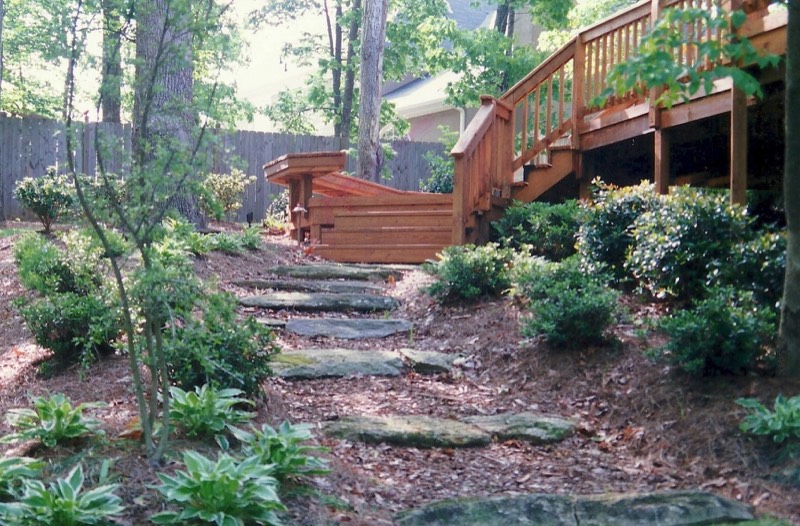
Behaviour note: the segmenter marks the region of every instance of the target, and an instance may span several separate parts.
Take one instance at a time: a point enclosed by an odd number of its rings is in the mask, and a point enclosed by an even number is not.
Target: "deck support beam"
[[[742,205],[746,204],[748,145],[747,96],[739,89],[734,86],[731,90],[730,133],[730,203]]]
[[[655,189],[658,194],[663,195],[667,194],[669,189],[670,165],[670,133],[669,129],[659,128],[654,131],[654,175]]]

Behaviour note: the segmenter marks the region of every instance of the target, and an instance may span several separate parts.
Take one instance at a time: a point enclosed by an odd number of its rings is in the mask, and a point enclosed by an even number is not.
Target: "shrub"
[[[282,229],[289,220],[288,208],[289,206],[289,192],[287,188],[283,191],[274,195],[266,211],[266,216],[263,222],[263,226],[267,228],[273,228]]]
[[[593,181],[595,189],[591,203],[586,204],[581,215],[581,224],[577,237],[577,249],[583,260],[591,266],[598,265],[612,274],[615,279],[620,280],[625,278],[625,262],[627,253],[633,242],[632,227],[640,215],[653,209],[659,205],[659,197],[655,192],[654,185],[645,181],[636,186],[622,188],[606,184],[599,180]]]
[[[284,421],[277,430],[265,424],[259,429],[248,431],[236,428],[231,430],[235,437],[242,442],[242,452],[246,457],[257,456],[263,464],[268,464],[272,466],[272,474],[280,480],[301,475],[320,475],[329,473],[326,460],[314,456],[309,453],[326,451],[324,447],[312,446],[302,444],[312,438],[309,424],[291,425],[288,421]]]
[[[219,251],[227,254],[234,255],[241,254],[244,249],[242,235],[235,233],[229,233],[221,232],[212,235],[210,244],[213,251]]]
[[[230,217],[231,213],[241,208],[242,194],[247,186],[256,182],[256,176],[248,176],[238,169],[232,169],[230,174],[209,173],[202,182],[204,191],[200,203],[201,208],[206,215],[218,219],[225,217]]]
[[[171,525],[184,524],[213,523],[229,526],[243,526],[247,524],[274,525],[281,524],[275,512],[286,511],[277,494],[277,481],[271,474],[271,466],[263,464],[260,457],[254,456],[239,461],[223,452],[215,462],[194,451],[186,451],[183,456],[186,471],[179,471],[173,476],[158,474],[162,484],[156,488],[168,501],[179,507],[181,511],[168,511],[155,514],[150,518],[153,523]]]
[[[575,253],[576,232],[579,226],[578,218],[579,208],[577,201],[571,200],[560,204],[552,204],[541,202],[522,203],[516,202],[506,209],[503,218],[492,224],[493,236],[505,247],[520,249],[523,245],[527,245],[532,255],[541,256],[554,261],[559,261]]]
[[[492,243],[482,246],[467,245],[461,246],[451,246],[444,249],[438,262],[425,266],[438,280],[424,290],[441,301],[475,300],[483,296],[499,294],[510,287],[509,268],[514,256],[513,250],[500,248],[497,244]]]
[[[248,250],[254,251],[259,249],[261,245],[261,232],[260,228],[256,227],[248,227],[243,230],[241,234],[241,246]]]
[[[422,156],[428,164],[431,174],[430,178],[420,182],[420,190],[424,192],[445,194],[453,192],[454,180],[454,160],[452,156],[439,154],[433,151],[429,151]],[[441,126],[440,129],[442,133],[442,140],[446,153],[453,149],[459,137],[458,132],[450,130],[448,126]]]
[[[737,244],[748,241],[753,238],[752,220],[748,217],[744,208],[730,205],[724,193],[708,193],[688,188],[678,188],[664,201],[662,206],[645,213],[636,220],[633,230],[634,243],[625,266],[639,282],[641,287],[657,297],[669,295],[685,299],[704,290],[709,273],[709,265],[731,265],[732,248]]]
[[[748,398],[740,398],[735,402],[748,410],[749,414],[742,420],[739,428],[743,431],[758,435],[771,436],[774,442],[781,443],[787,440],[800,440],[800,396],[795,396],[788,399],[778,394],[774,403],[774,412],[768,409],[756,399]]]
[[[16,495],[24,480],[38,476],[44,466],[44,462],[24,457],[6,457],[0,459],[0,503],[8,500],[12,497]]]
[[[55,167],[47,167],[46,174],[39,178],[26,177],[15,184],[14,197],[26,208],[36,215],[42,224],[46,235],[50,233],[52,224],[58,220],[72,205],[73,201],[70,183],[66,176],[57,174]]]
[[[100,297],[98,292],[93,295],[66,292],[35,299],[24,305],[19,305],[19,311],[33,335],[37,343],[53,352],[55,360],[61,364],[68,364],[80,361],[87,363],[92,361],[96,356],[104,354],[113,348],[112,343],[120,333],[119,313],[112,298],[108,295]]]
[[[771,307],[776,313],[782,298],[786,265],[786,232],[761,232],[761,233],[752,240],[737,244],[732,247],[730,261],[715,260],[709,266],[708,286],[728,286],[752,292],[756,301],[761,305]]]
[[[47,486],[37,480],[26,480],[21,498],[17,502],[10,504],[0,504],[0,518],[6,518],[8,524],[19,524],[27,526],[55,526],[100,525],[109,524],[112,519],[123,512],[122,500],[114,493],[118,486],[114,485],[100,486],[88,491],[83,491],[84,477],[82,466],[78,465],[69,472],[66,478],[53,481]]]
[[[25,235],[16,242],[14,248],[14,257],[21,283],[28,289],[37,291],[41,294],[49,294],[59,292],[74,291],[76,288],[75,277],[72,271],[62,258],[61,252],[55,244],[38,234],[33,233]]]
[[[702,375],[721,373],[742,374],[754,368],[772,342],[776,331],[774,313],[768,309],[757,305],[752,293],[725,287],[715,287],[710,290],[707,298],[696,301],[691,309],[683,310],[661,321],[661,327],[670,338],[664,354],[669,360],[688,373]]]
[[[218,389],[204,385],[188,392],[176,387],[170,387],[171,404],[170,415],[178,426],[190,437],[210,437],[222,432],[235,424],[247,422],[254,417],[254,413],[237,410],[235,406],[244,404],[253,405],[251,401],[241,397],[243,391],[236,389]]]
[[[555,347],[572,347],[606,343],[605,331],[618,315],[618,293],[607,286],[603,279],[581,268],[577,256],[558,263],[535,259],[515,274],[515,290],[528,299],[531,316],[524,321],[522,329],[523,335],[530,337],[543,336],[548,343]]]
[[[67,397],[62,394],[56,394],[49,398],[39,397],[33,399],[33,409],[13,409],[8,412],[6,419],[8,423],[19,431],[3,437],[2,442],[13,442],[29,440],[39,440],[47,447],[51,448],[63,442],[93,434],[98,434],[99,420],[83,417],[83,411],[92,408],[102,407],[106,405],[100,402],[88,403],[83,403],[73,407]]]
[[[174,337],[165,342],[165,351],[172,383],[186,390],[208,383],[217,388],[238,388],[251,395],[259,391],[261,382],[272,373],[269,364],[271,357],[277,350],[271,330],[260,324],[251,316],[242,321],[236,317],[236,300],[228,293],[214,293],[207,296],[201,308],[202,318],[191,317],[174,326]]]

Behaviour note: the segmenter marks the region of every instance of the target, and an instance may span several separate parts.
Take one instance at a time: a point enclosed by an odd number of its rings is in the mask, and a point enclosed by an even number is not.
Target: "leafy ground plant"
[[[41,461],[25,457],[8,457],[6,458],[0,458],[0,502],[7,500],[15,494],[25,479],[33,478],[39,475],[44,465]]]
[[[44,176],[37,178],[26,177],[15,184],[14,197],[38,217],[44,228],[44,233],[49,234],[53,223],[57,221],[69,208],[73,202],[69,181],[66,176],[57,174],[55,167],[48,167]]]
[[[510,282],[508,270],[514,257],[514,250],[501,248],[496,244],[491,243],[483,246],[468,245],[447,247],[443,251],[438,262],[427,266],[427,270],[436,276],[437,280],[425,290],[440,301],[473,301],[483,296],[497,295],[509,288]]]
[[[236,405],[253,405],[252,401],[242,397],[243,391],[236,389],[218,389],[204,385],[188,392],[176,387],[170,388],[170,394],[172,398],[171,417],[175,422],[189,437],[211,437],[235,425],[247,422],[254,417],[254,413],[236,409]]]
[[[14,503],[0,504],[0,518],[4,519],[3,524],[15,524],[23,526],[68,526],[109,524],[110,520],[124,511],[120,498],[114,493],[118,485],[103,485],[87,491],[83,492],[84,476],[82,466],[78,465],[71,470],[66,478],[53,481],[47,486],[39,480],[25,480],[21,497]]]
[[[12,442],[28,440],[40,440],[46,447],[51,448],[70,440],[85,437],[89,435],[103,433],[99,429],[100,421],[82,416],[84,410],[106,406],[102,402],[83,403],[74,407],[65,395],[58,393],[49,398],[39,397],[33,399],[33,409],[28,408],[14,409],[9,411],[6,417],[8,423],[19,431],[2,437],[2,442]]]
[[[774,403],[774,408],[772,412],[757,400],[752,398],[739,398],[736,403],[748,410],[749,414],[742,420],[740,427],[742,431],[757,435],[770,436],[777,443],[782,443],[786,441],[800,441],[800,396],[795,396],[788,398],[778,394]]]
[[[301,475],[322,475],[330,472],[327,466],[327,461],[311,454],[328,451],[322,447],[303,444],[313,438],[311,432],[311,426],[307,424],[293,425],[285,420],[277,430],[266,424],[262,425],[261,429],[252,429],[248,431],[237,429],[232,430],[235,437],[242,442],[242,452],[246,457],[257,456],[261,459],[262,463],[272,465],[272,474],[280,480]]]
[[[156,513],[151,518],[153,523],[167,525],[213,523],[219,526],[242,526],[255,524],[269,526],[281,524],[276,513],[285,510],[277,494],[277,481],[272,475],[271,466],[263,464],[260,456],[251,456],[240,461],[222,452],[215,462],[194,451],[186,451],[183,456],[186,471],[179,471],[173,476],[162,474],[157,475],[163,484],[156,489],[169,501],[181,510]]]

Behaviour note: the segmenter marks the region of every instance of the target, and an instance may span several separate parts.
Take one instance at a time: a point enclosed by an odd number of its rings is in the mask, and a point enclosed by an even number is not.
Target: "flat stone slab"
[[[314,264],[312,265],[285,265],[272,268],[271,272],[279,276],[312,280],[334,280],[339,279],[365,281],[387,281],[391,275],[395,280],[402,279],[402,271],[395,268],[376,266],[330,264]]]
[[[409,361],[413,370],[420,374],[432,374],[445,373],[452,370],[453,364],[459,357],[457,354],[450,354],[433,351],[425,351],[403,348],[398,351],[402,355]]]
[[[370,312],[392,310],[398,306],[397,299],[369,294],[304,293],[300,292],[278,292],[269,294],[240,298],[240,304],[249,307],[257,307],[276,310],[289,309],[300,311],[325,312]]]
[[[691,526],[727,524],[754,519],[750,508],[744,504],[701,491],[668,491],[642,494],[590,496],[569,496],[534,494],[440,501],[398,515],[395,522],[396,526],[499,526],[520,525],[585,526]]]
[[[290,319],[286,325],[286,330],[306,337],[330,337],[348,339],[358,339],[381,338],[400,333],[408,332],[412,328],[412,324],[406,320],[378,319]]]
[[[274,329],[282,329],[286,327],[287,321],[282,319],[265,317],[256,318],[257,323],[261,324]]]
[[[500,440],[521,440],[536,444],[544,444],[562,441],[573,433],[576,424],[571,420],[562,417],[523,412],[525,413],[507,413],[492,415],[485,415],[462,418],[463,421],[474,425],[485,431]]]
[[[240,287],[277,290],[281,291],[300,292],[352,293],[365,293],[380,294],[384,291],[384,287],[378,284],[361,281],[290,280],[280,279],[248,279],[234,281],[233,284]]]
[[[362,351],[343,349],[308,349],[304,350],[282,352],[272,357],[271,366],[276,375],[284,378],[297,380],[330,377],[365,376],[397,376],[405,372],[405,366],[399,354],[391,351]]]
[[[324,424],[324,432],[328,435],[349,440],[371,443],[385,443],[398,446],[423,448],[446,447],[468,447],[487,446],[491,441],[491,436],[474,426],[453,420],[440,419],[417,415],[409,416],[352,416]]]

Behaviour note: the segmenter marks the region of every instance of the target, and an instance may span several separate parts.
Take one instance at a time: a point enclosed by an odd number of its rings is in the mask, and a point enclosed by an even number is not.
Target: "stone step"
[[[397,351],[356,350],[342,349],[304,349],[300,350],[281,352],[273,357],[271,366],[277,376],[288,379],[301,380],[335,377],[364,376],[398,376],[409,371],[404,358],[410,363],[410,368],[421,374],[435,374],[449,371],[458,355],[430,351],[417,351],[409,349],[401,349]]]
[[[423,448],[442,447],[467,447],[488,445],[494,438],[502,440],[511,438],[537,444],[555,443],[564,440],[573,433],[575,426],[573,421],[557,416],[528,413],[506,413],[491,416],[469,417],[458,420],[444,419],[418,415],[362,416],[351,416],[323,424],[323,430],[328,435],[349,440],[371,443],[385,443],[398,446]]]
[[[730,524],[754,519],[751,510],[747,505],[703,491],[665,491],[652,493],[580,496],[540,494],[507,495],[479,498],[466,498],[436,502],[399,514],[394,522],[398,526],[507,526],[513,524],[528,525],[577,526],[641,526],[650,525],[669,526],[716,525]]]
[[[240,287],[249,288],[267,289],[292,292],[311,292],[334,293],[362,293],[381,294],[385,291],[383,285],[362,281],[356,281],[352,280],[342,281],[312,280],[261,279],[234,280],[233,284]]]
[[[404,269],[409,267],[397,266],[364,265],[325,264],[313,264],[309,265],[289,265],[277,266],[270,269],[275,275],[299,279],[320,280],[336,280],[341,279],[348,280],[382,282],[388,280],[390,276],[396,280],[402,279]]]
[[[283,292],[277,292],[269,294],[245,297],[240,299],[240,304],[247,307],[255,307],[275,310],[290,309],[298,311],[313,312],[373,312],[391,310],[397,308],[399,303],[396,299],[372,294],[354,294]]]
[[[392,319],[334,319],[296,318],[288,320],[285,327],[287,331],[306,337],[328,337],[348,339],[359,339],[382,338],[401,333],[406,333],[411,330],[412,324],[406,320]]]

